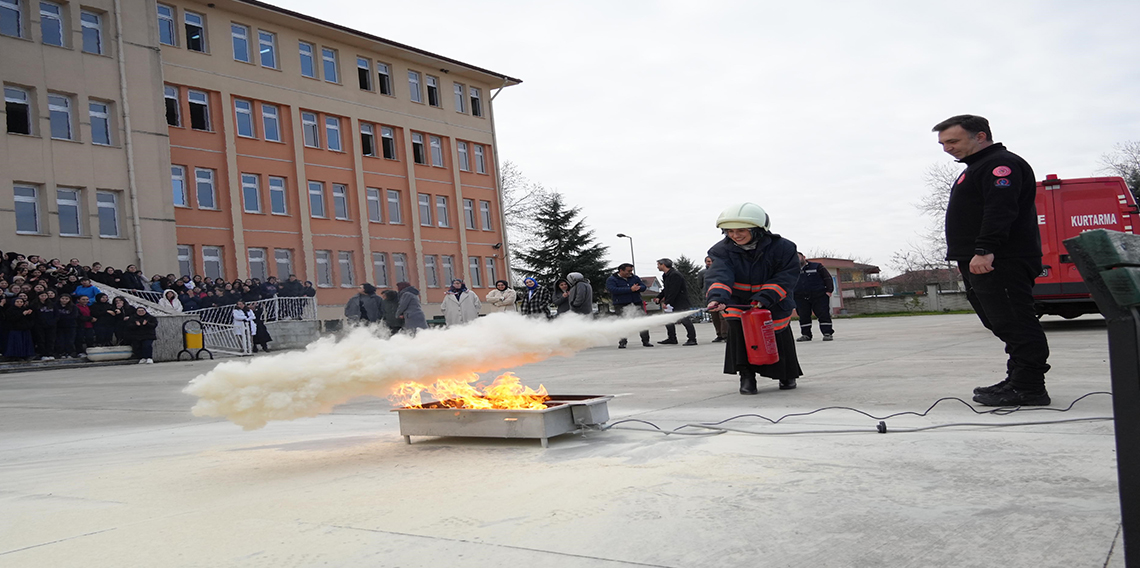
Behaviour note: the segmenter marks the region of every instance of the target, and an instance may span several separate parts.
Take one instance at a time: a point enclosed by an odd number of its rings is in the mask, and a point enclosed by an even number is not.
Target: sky
[[[1029,161],[1039,180],[1052,173],[1065,178],[1105,175],[1100,159],[1118,143],[1140,139],[1140,33],[1140,1],[1004,1],[941,3],[905,1],[647,1],[627,0],[552,2],[502,0],[389,2],[325,0],[315,5],[294,0],[272,0],[279,5],[523,80],[521,85],[505,88],[493,102],[500,158],[514,162],[529,179],[561,192],[582,213],[615,264],[630,259],[629,241],[615,234],[632,235],[639,275],[655,275],[655,259],[685,255],[699,260],[720,237],[714,221],[724,207],[747,200],[761,205],[772,218],[772,228],[807,253],[827,252],[871,262],[892,275],[891,254],[917,242],[932,221],[914,207],[925,191],[922,174],[933,164],[953,161],[940,148],[930,127],[949,116],[969,113],[988,117],[996,140]]]

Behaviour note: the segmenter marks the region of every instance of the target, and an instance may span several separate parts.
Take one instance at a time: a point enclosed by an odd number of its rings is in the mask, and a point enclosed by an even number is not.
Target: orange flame
[[[537,391],[520,384],[520,378],[509,372],[499,376],[488,386],[478,383],[479,375],[472,373],[464,378],[451,378],[439,379],[430,385],[410,381],[398,384],[388,398],[396,405],[409,408],[441,407],[450,408],[485,409],[546,409],[544,402],[550,398],[544,386],[540,385]],[[428,395],[432,401],[424,402],[422,394]]]

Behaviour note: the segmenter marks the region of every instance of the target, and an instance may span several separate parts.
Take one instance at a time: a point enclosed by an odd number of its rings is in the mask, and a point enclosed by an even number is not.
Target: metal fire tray
[[[614,396],[606,395],[550,395],[546,409],[530,409],[512,410],[449,408],[438,403],[430,403],[421,408],[397,408],[391,410],[399,414],[400,432],[407,444],[411,444],[411,436],[520,438],[539,439],[543,448],[547,447],[549,438],[574,431],[583,426],[602,424],[609,420],[607,403]]]

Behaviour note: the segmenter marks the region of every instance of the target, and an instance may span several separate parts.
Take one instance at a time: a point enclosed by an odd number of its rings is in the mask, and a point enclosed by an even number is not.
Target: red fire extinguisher
[[[769,365],[780,361],[775,336],[774,324],[769,310],[751,307],[742,313],[742,323],[749,364],[755,365]]]

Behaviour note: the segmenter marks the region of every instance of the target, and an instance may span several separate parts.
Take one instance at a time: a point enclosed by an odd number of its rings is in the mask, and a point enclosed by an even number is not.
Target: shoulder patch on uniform
[[[956,184],[961,184],[964,180],[966,176],[966,172],[963,172],[959,177],[956,182]]]
[[[1009,179],[1003,177],[995,180],[994,185],[997,187],[1008,187],[1012,185]]]
[[[992,171],[993,175],[998,177],[1002,177],[1010,175],[1012,171],[1009,167],[1005,166],[998,166]]]

